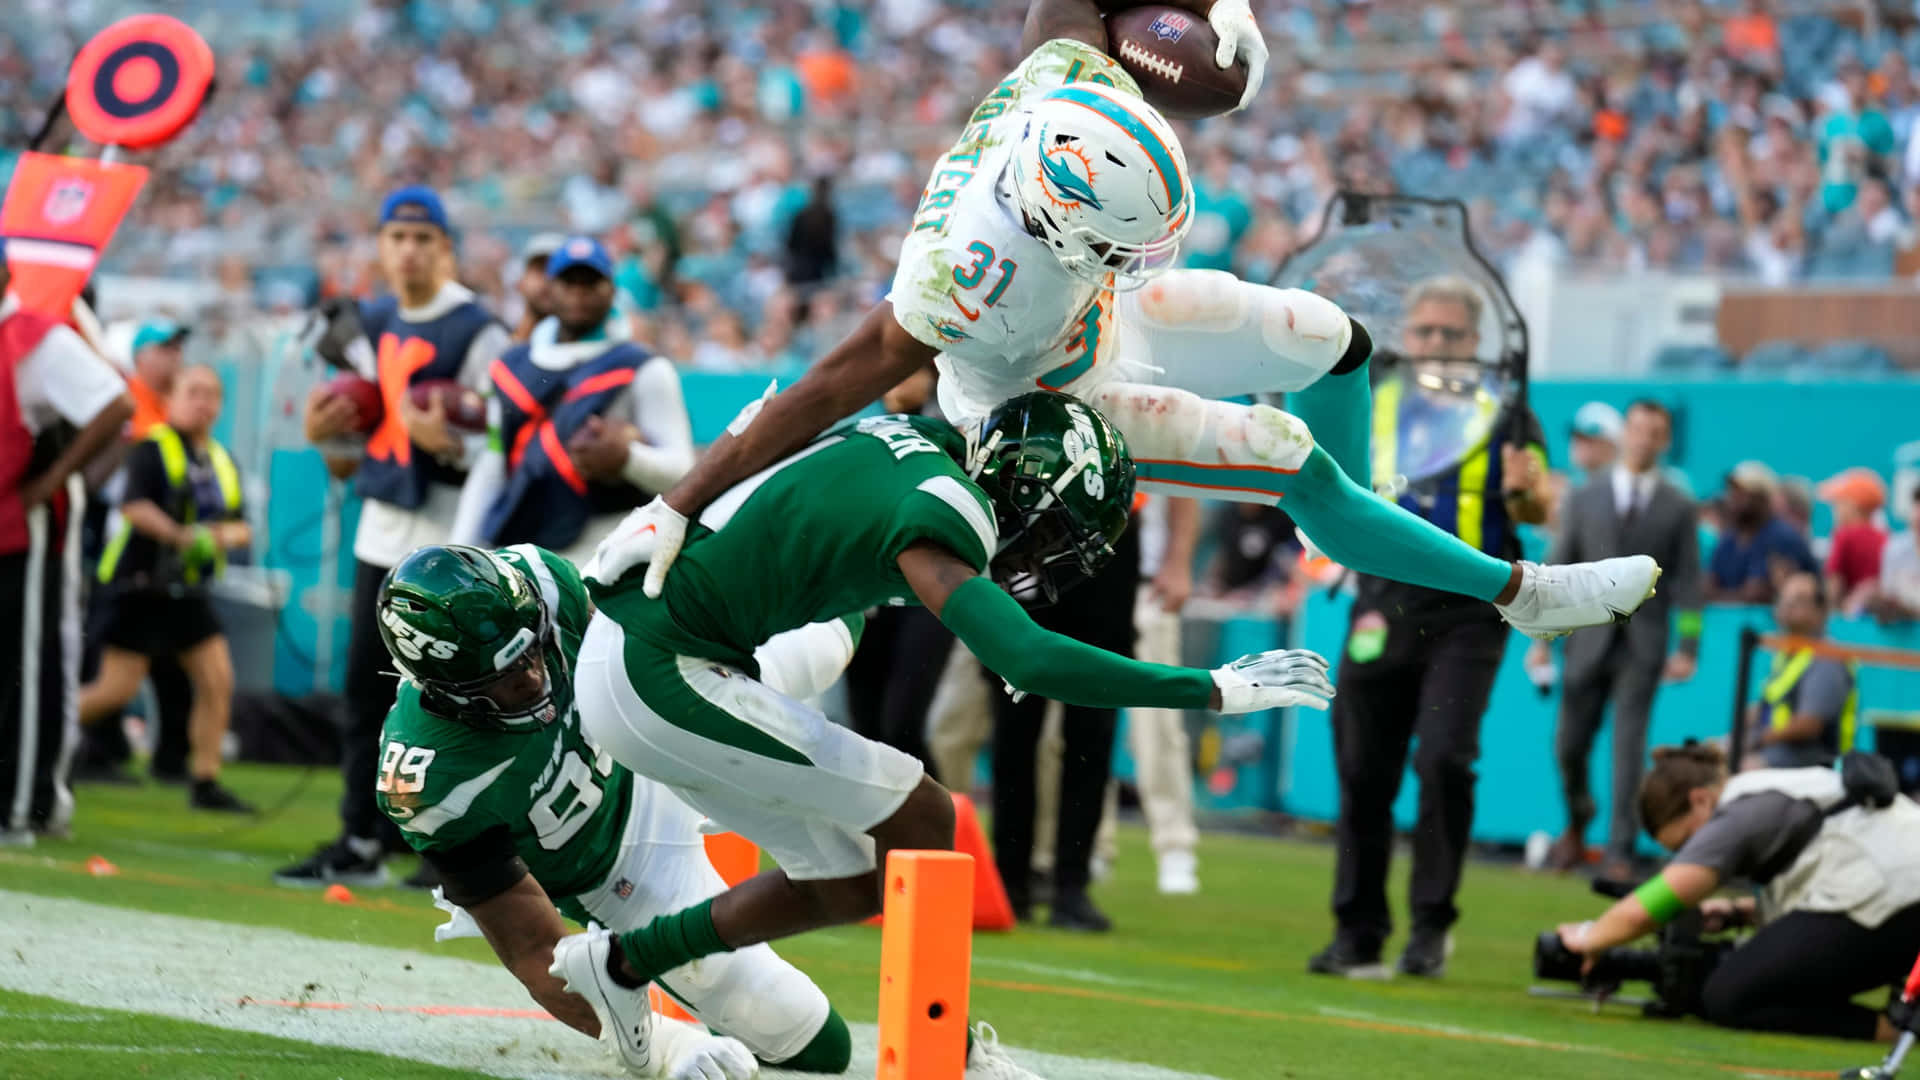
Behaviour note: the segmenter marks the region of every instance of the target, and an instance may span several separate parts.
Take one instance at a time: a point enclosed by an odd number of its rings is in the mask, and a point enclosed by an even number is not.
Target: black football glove
[[[310,313],[301,333],[302,345],[312,349],[327,364],[341,370],[367,376],[374,370],[372,346],[361,323],[357,302],[350,298],[334,297],[324,301]]]

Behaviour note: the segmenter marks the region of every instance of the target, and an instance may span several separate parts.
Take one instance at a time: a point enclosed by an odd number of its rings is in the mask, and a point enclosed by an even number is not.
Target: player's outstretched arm
[[[890,302],[877,304],[848,338],[818,360],[798,382],[770,399],[744,426],[737,422],[668,494],[631,513],[599,546],[589,576],[610,585],[634,566],[649,563],[643,590],[649,596],[658,596],[682,543],[688,522],[727,489],[800,449],[828,427],[870,404],[937,356],[937,350],[913,338],[896,320]]]
[[[515,884],[486,900],[465,906],[502,962],[524,985],[533,999],[557,1019],[590,1037],[599,1037],[599,1022],[587,1000],[566,990],[564,981],[550,974],[554,945],[568,932],[564,920],[535,878],[525,873]]]
[[[1249,656],[1214,671],[1140,662],[1040,628],[1016,601],[947,548],[923,541],[904,550],[897,562],[916,596],[990,669],[1018,690],[1070,704],[1099,708],[1131,707],[1206,708],[1230,714],[1296,705],[1325,709],[1333,693],[1324,659],[1306,650],[1278,650]]]

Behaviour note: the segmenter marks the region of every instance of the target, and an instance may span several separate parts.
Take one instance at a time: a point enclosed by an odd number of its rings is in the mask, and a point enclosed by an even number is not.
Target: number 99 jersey
[[[899,324],[920,342],[942,351],[939,360],[941,405],[951,419],[984,415],[1002,401],[1037,388],[1060,390],[1109,361],[1113,348],[1113,292],[1065,271],[1048,243],[1029,233],[1013,200],[1008,170],[1033,105],[1042,95],[1077,82],[1099,83],[1136,96],[1141,92],[1131,76],[1104,52],[1084,43],[1063,39],[1045,42],[987,96],[971,115],[958,142],[936,162],[905,240],[888,299]],[[1071,200],[1077,190],[1092,199],[1091,187],[1077,180],[1110,166],[1104,162],[1066,161],[1063,155],[1085,154],[1065,145],[1048,158],[1061,158],[1060,182],[1049,186],[1049,198]]]
[[[633,790],[633,776],[583,735],[576,704],[572,667],[593,608],[575,566],[556,554],[530,545],[515,545],[497,553],[534,583],[550,611],[555,639],[545,645],[556,719],[535,731],[513,732],[483,729],[432,715],[421,707],[419,688],[403,681],[383,727],[376,801],[416,851],[448,852],[504,829],[514,850],[551,897],[570,896],[598,886],[618,856]]]

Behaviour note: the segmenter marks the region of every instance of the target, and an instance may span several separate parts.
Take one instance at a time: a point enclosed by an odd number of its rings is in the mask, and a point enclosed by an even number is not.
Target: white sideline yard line
[[[1438,1023],[1413,1020],[1400,1016],[1391,1017],[1365,1011],[1326,1006],[1320,1006],[1315,1009],[1321,1015],[1345,1019],[1394,1024],[1444,1034],[1505,1043],[1524,1048],[1574,1052],[1609,1053],[1604,1048],[1544,1040],[1517,1034]]]
[[[416,951],[309,937],[292,931],[244,926],[0,889],[0,987],[93,1008],[133,1011],[331,1046],[363,1050],[501,1077],[548,1080],[627,1075],[602,1047],[539,1013],[517,982],[499,966]],[[1051,1080],[1205,1080],[1212,1078],[1139,1064],[1049,1054],[1015,1048],[1013,1058]],[[876,1032],[872,1025],[854,1024],[854,1059],[847,1076],[874,1076]],[[0,1043],[0,1048],[94,1047],[93,1043]],[[767,1069],[769,1077],[802,1075]]]
[[[71,1053],[129,1053],[143,1056],[178,1055],[211,1055],[230,1057],[316,1062],[323,1060],[319,1054],[269,1049],[238,1048],[211,1050],[201,1047],[137,1045],[44,1041],[0,1041],[0,1051]]]

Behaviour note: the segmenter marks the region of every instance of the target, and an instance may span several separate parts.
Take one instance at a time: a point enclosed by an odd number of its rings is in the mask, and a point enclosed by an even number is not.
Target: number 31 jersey
[[[420,705],[420,689],[404,681],[383,726],[376,801],[416,851],[454,850],[493,830],[506,829],[516,853],[547,892],[558,899],[598,886],[617,858],[633,790],[632,775],[582,735],[571,671],[593,607],[574,565],[554,553],[526,544],[500,550],[500,557],[522,571],[546,600],[557,641],[548,645],[546,658],[556,710],[553,722],[525,733],[484,730],[429,714]]]
[[[1060,267],[1047,242],[1030,235],[1012,201],[1007,169],[1028,121],[1028,109],[1044,94],[1076,82],[1101,82],[1138,95],[1137,83],[1113,59],[1090,45],[1063,39],[1046,42],[995,88],[972,113],[958,142],[937,160],[908,233],[888,298],[896,320],[917,340],[939,350],[941,404],[952,419],[983,415],[1006,399],[1039,388],[1059,390],[1107,362],[1113,347],[1113,292],[1073,276]]]

